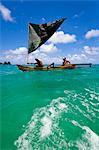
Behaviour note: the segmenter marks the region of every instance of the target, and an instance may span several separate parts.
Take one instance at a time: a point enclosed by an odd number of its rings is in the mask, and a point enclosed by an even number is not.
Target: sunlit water
[[[1,116],[0,130],[1,138],[1,150],[12,150],[16,149],[21,150],[99,150],[99,88],[99,65],[95,65],[91,68],[82,68],[71,70],[44,71],[24,72],[19,71],[16,66],[1,65],[0,68],[1,96],[0,106]]]

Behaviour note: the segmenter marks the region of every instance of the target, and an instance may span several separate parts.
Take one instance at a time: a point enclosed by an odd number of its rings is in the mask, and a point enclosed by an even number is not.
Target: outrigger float
[[[28,28],[29,37],[28,42],[28,55],[34,51],[47,41],[55,32],[60,26],[64,21],[66,19],[64,18],[60,19],[55,21],[56,22],[51,23],[39,24],[35,24],[29,23]],[[53,67],[55,66],[51,67],[52,66],[48,67],[36,67],[38,66],[34,67],[30,66],[17,65],[18,69],[22,70],[23,71],[29,71],[44,70],[52,70],[67,69],[72,69],[76,68],[77,65],[75,64],[68,64],[64,66],[59,66]],[[27,64],[29,64],[28,62],[27,60]]]

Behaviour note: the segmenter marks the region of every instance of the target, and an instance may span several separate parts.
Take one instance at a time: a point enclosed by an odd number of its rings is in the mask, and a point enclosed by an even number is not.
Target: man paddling
[[[65,65],[70,64],[70,60],[69,62],[66,58],[63,58],[63,66],[67,66]]]
[[[36,58],[35,61],[36,59],[36,63],[33,64],[37,64],[36,67],[43,67],[43,65],[42,61]]]

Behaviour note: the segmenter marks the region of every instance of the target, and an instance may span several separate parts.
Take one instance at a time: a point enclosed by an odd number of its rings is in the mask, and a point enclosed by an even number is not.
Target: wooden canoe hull
[[[73,64],[69,64],[65,66],[49,67],[51,68],[43,67],[33,67],[29,66],[17,65],[18,69],[24,71],[30,71],[43,70],[54,70],[67,69],[73,69],[77,66]]]

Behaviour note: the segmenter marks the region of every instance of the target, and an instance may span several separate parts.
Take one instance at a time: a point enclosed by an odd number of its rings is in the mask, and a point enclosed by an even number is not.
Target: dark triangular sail
[[[28,49],[28,53],[30,53],[34,51],[48,40],[54,33],[59,27],[63,22],[65,20],[64,18],[62,19],[54,21],[56,22],[51,23],[39,24],[35,24],[29,23],[29,38]]]

